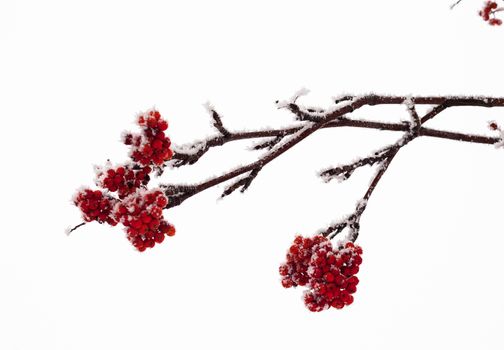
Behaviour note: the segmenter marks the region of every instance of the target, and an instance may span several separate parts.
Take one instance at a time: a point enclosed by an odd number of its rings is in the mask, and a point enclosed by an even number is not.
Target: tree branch
[[[241,187],[241,191],[242,193],[246,191],[261,169],[261,167],[256,167],[246,176],[240,179],[233,184],[227,187],[223,192],[221,196],[221,198],[227,196],[233,192],[240,187]]]
[[[263,144],[253,147],[255,149],[271,148],[285,137],[299,131],[303,126],[293,126],[282,129],[263,130],[248,132],[231,132],[226,129],[226,136],[221,134],[208,139],[198,141],[193,145],[187,148],[176,148],[173,158],[169,163],[172,167],[195,164],[210,148],[221,146],[229,142],[247,139],[275,137],[274,143],[267,141]],[[480,97],[440,97],[436,96],[418,97],[405,97],[368,95],[363,98],[368,105],[389,104],[401,104],[409,98],[413,104],[432,104],[437,105],[422,117],[421,124],[431,119],[441,112],[449,107],[459,106],[504,107],[504,98]],[[396,131],[406,131],[408,126],[401,123],[390,123],[362,120],[351,120],[342,116],[337,120],[324,124],[321,128],[341,127],[345,126],[361,128]],[[459,141],[490,144],[498,141],[494,138],[444,131],[421,127],[419,131],[420,135],[433,137],[450,139]],[[321,114],[322,108],[315,114],[300,114],[305,117],[305,121],[322,121],[331,111],[330,109]],[[346,95],[335,100],[336,104],[347,101],[356,100],[355,96]],[[302,109],[298,106],[290,108],[291,103],[282,105],[296,115]],[[212,116],[214,110],[211,106]]]
[[[304,90],[294,95],[289,101],[277,102],[278,108],[288,108],[302,124],[281,129],[276,129],[240,132],[231,132],[224,125],[221,117],[209,103],[207,107],[213,121],[213,125],[219,134],[213,137],[195,142],[193,145],[175,148],[174,157],[157,169],[160,174],[167,164],[177,167],[196,163],[209,149],[234,141],[248,139],[267,139],[251,147],[255,150],[266,149],[266,153],[253,162],[231,170],[226,173],[192,185],[160,184],[169,199],[166,208],[178,206],[187,199],[207,189],[233,179],[238,178],[225,188],[221,197],[227,196],[238,189],[243,193],[250,186],[263,167],[320,129],[343,127],[351,127],[403,132],[403,136],[393,144],[383,147],[369,156],[358,159],[352,163],[325,170],[319,174],[328,181],[335,178],[344,180],[349,178],[356,169],[366,165],[372,166],[378,164],[378,170],[365,194],[358,203],[354,212],[341,222],[332,225],[322,233],[332,239],[346,227],[350,227],[350,238],[355,241],[359,232],[359,220],[367,205],[368,200],[392,160],[400,149],[417,137],[424,136],[467,142],[485,144],[498,144],[503,142],[503,133],[498,137],[492,137],[426,128],[422,125],[438,115],[447,108],[461,106],[494,107],[504,107],[504,98],[472,96],[419,96],[415,97],[405,96],[370,95],[358,96],[345,95],[334,99],[334,106],[326,109],[301,107],[296,104],[297,99],[308,91]],[[387,105],[390,104],[406,104],[411,122],[390,123],[368,120],[354,120],[347,117],[350,113],[364,106]],[[434,105],[432,109],[420,118],[415,107],[418,104]],[[69,234],[86,223],[82,223],[69,230]]]

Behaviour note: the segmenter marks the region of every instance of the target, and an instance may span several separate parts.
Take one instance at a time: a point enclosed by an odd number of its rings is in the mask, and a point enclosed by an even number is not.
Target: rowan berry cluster
[[[127,164],[113,168],[109,168],[105,170],[98,169],[97,176],[97,185],[112,192],[118,192],[118,197],[122,199],[138,190],[142,185],[146,186],[150,180],[150,176],[149,175],[152,170],[150,166],[142,167]]]
[[[483,20],[488,22],[489,25],[502,25],[502,20],[495,17],[496,12],[501,10],[500,8],[499,10],[497,3],[493,1],[486,1],[482,10],[479,11],[479,15],[483,18]]]
[[[172,236],[175,234],[175,228],[164,220],[162,210],[168,203],[167,197],[159,190],[144,191],[140,190],[128,197],[116,206],[115,215],[115,219],[126,227],[127,237],[130,241],[139,251],[143,251],[147,248],[152,248],[157,243],[163,242],[165,235]]]
[[[333,307],[339,309],[354,302],[352,294],[356,292],[356,287],[359,281],[356,275],[362,262],[362,248],[352,242],[341,243],[336,250],[325,236],[318,235],[312,238],[297,236],[287,253],[286,262],[280,266],[279,271],[282,278],[282,285],[286,288],[301,286],[306,286],[310,289],[304,292],[304,303],[310,311],[317,312]]]
[[[95,221],[112,225],[120,223],[125,227],[127,237],[136,249],[142,252],[164,241],[165,235],[173,236],[176,229],[163,218],[163,210],[168,204],[168,199],[160,189],[147,190],[146,187],[149,183],[152,166],[159,166],[171,158],[170,140],[165,134],[168,124],[155,109],[139,115],[137,122],[142,129],[142,134],[127,133],[124,138],[124,144],[132,146],[131,158],[133,162],[114,167],[109,164],[103,168],[98,166],[96,184],[105,190],[105,194],[99,190],[94,191],[87,189],[78,192],[74,199],[74,203],[81,211],[86,222]],[[116,191],[118,199],[111,195]]]
[[[113,217],[112,212],[117,200],[112,197],[104,195],[100,190],[83,189],[76,194],[74,198],[74,203],[81,211],[86,222],[96,221],[100,223],[107,223],[113,226],[117,224]]]
[[[151,110],[138,116],[138,123],[142,128],[142,134],[134,134],[128,133],[124,135],[123,140],[126,145],[130,145],[132,148],[130,155],[134,162],[138,163],[143,166],[152,165],[160,166],[166,161],[172,158],[173,153],[170,148],[171,142],[164,132],[168,127],[167,121],[163,120],[159,112],[155,110]]]

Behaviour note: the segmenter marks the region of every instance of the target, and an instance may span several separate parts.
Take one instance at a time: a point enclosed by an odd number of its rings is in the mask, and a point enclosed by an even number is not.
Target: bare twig
[[[65,232],[68,236],[69,235],[74,231],[80,227],[84,226],[86,223],[87,222],[83,222],[77,225],[72,228],[67,229]]]
[[[205,106],[207,109],[213,120],[213,125],[221,134],[224,138],[228,137],[231,134],[224,126],[220,115],[210,103],[206,103]]]
[[[455,8],[462,0],[458,0],[450,6],[450,8],[451,10]]]

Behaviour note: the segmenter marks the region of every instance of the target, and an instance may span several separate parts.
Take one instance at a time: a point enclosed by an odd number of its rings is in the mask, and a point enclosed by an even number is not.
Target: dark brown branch
[[[496,138],[487,138],[483,136],[471,135],[428,129],[421,127],[422,120],[429,120],[449,106],[474,106],[489,107],[504,106],[504,98],[478,97],[444,97],[440,96],[420,97],[411,97],[368,95],[357,98],[353,98],[352,102],[325,112],[319,120],[301,127],[295,127],[277,130],[270,130],[251,132],[231,133],[226,137],[221,136],[202,142],[205,146],[201,151],[191,155],[184,155],[190,160],[191,164],[198,160],[210,147],[211,143],[222,145],[227,142],[240,139],[277,136],[291,136],[289,140],[272,149],[264,156],[258,160],[222,175],[193,186],[193,190],[169,203],[168,207],[176,206],[186,199],[195,194],[257,168],[261,168],[282,154],[319,129],[328,127],[347,126],[354,126],[384,130],[410,131],[408,138],[403,138],[401,147],[417,136],[430,136],[470,142],[491,143],[495,142]],[[350,120],[344,116],[366,105],[397,104],[403,103],[410,105],[419,104],[431,104],[444,106],[432,110],[420,119],[413,108],[410,112],[414,123],[400,124]],[[411,126],[415,124],[415,132],[411,133]],[[235,183],[236,188],[241,187]]]
[[[331,239],[348,227],[350,232],[349,233],[348,239],[355,242],[358,237],[360,229],[360,219],[367,206],[367,203],[377,185],[380,180],[398,151],[414,139],[420,136],[420,132],[423,118],[419,118],[414,104],[409,99],[406,103],[408,111],[412,120],[408,126],[408,131],[404,134],[402,138],[392,145],[386,147],[375,153],[376,161],[373,156],[365,158],[360,162],[355,162],[347,166],[340,167],[335,169],[342,169],[346,167],[350,167],[352,173],[357,168],[364,165],[372,165],[380,161],[379,169],[371,182],[365,194],[357,204],[354,212],[341,221],[328,227],[321,234]],[[429,112],[425,115],[429,115],[431,119],[443,109],[437,109],[436,113]]]
[[[196,143],[205,145],[200,149],[193,153],[189,152],[180,151],[176,151],[171,161],[173,168],[196,163],[210,148],[223,145],[229,142],[247,139],[262,138],[270,137],[275,138],[279,137],[283,139],[284,136],[293,134],[301,129],[301,127],[290,127],[283,129],[276,129],[260,131],[246,132],[237,132],[225,139],[219,136],[210,139],[205,142]],[[409,124],[399,123],[391,123],[362,120],[353,120],[342,118],[337,121],[326,124],[321,128],[348,127],[365,128],[372,129],[394,131],[405,131],[409,128]],[[425,136],[448,139],[459,141],[476,143],[491,144],[497,142],[497,138],[446,131],[427,128],[422,127],[419,131],[421,136]],[[252,149],[262,149],[254,147]]]
[[[421,124],[423,124],[427,121],[431,119],[444,110],[449,107],[448,103],[446,102],[436,106],[430,111],[423,116],[421,120]]]
[[[360,98],[368,105],[391,104],[401,104],[408,100],[415,104],[438,104],[428,113],[422,117],[421,124],[431,119],[448,107],[461,106],[500,107],[504,106],[504,98],[482,97],[440,97],[436,96],[418,97],[405,97],[389,96],[370,95]],[[192,149],[187,151],[181,150],[176,151],[170,163],[174,167],[193,164],[197,162],[210,148],[223,145],[228,142],[240,140],[267,137],[284,137],[298,131],[302,128],[298,126],[281,129],[247,132],[228,132],[227,136],[219,135],[209,139],[197,142]],[[409,126],[399,123],[390,123],[367,121],[351,120],[341,116],[338,120],[332,121],[323,125],[322,128],[349,126],[354,127],[396,131],[406,131]],[[470,135],[435,130],[422,127],[418,132],[423,136],[429,136],[467,142],[486,143],[496,143],[495,138],[485,138],[484,136]],[[319,121],[323,119],[319,110],[316,114],[301,114],[306,120]],[[356,96],[344,96],[335,102],[351,101],[355,100]],[[290,103],[295,106],[293,113],[301,110],[296,104]],[[207,107],[212,111],[212,107]]]
[[[334,103],[337,104],[338,104],[345,101],[352,101],[355,97],[356,96],[348,95],[344,95],[346,96],[342,96],[334,98]]]
[[[347,227],[350,229],[349,240],[355,242],[358,237],[360,229],[360,219],[367,206],[367,203],[377,185],[393,159],[402,146],[392,148],[385,159],[381,163],[379,168],[362,199],[357,203],[355,211],[343,220],[330,226],[323,231],[318,233],[332,239]]]
[[[365,97],[357,100],[351,104],[340,107],[329,113],[320,121],[315,123],[309,124],[297,131],[289,140],[284,143],[279,145],[270,151],[265,156],[254,162],[229,172],[221,176],[213,178],[204,182],[194,186],[195,188],[194,194],[198,193],[208,188],[212,187],[256,168],[261,168],[279,156],[328,123],[337,119],[343,115],[350,113],[363,106],[368,102]],[[182,201],[170,201],[167,207],[172,207],[179,204],[188,197],[184,197]]]

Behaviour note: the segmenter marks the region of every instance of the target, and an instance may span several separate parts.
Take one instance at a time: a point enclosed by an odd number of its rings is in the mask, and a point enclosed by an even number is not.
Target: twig
[[[240,187],[241,187],[241,191],[242,193],[246,191],[261,169],[261,167],[256,167],[246,176],[240,179],[233,184],[227,187],[223,192],[221,196],[221,198],[227,196],[233,192]]]
[[[65,232],[68,236],[69,235],[74,231],[80,227],[85,225],[86,223],[87,222],[83,222],[77,225],[72,228],[67,229]]]
[[[453,8],[454,8],[463,0],[458,0],[450,6],[450,9],[453,10]]]
[[[321,234],[331,239],[348,227],[349,231],[348,239],[355,242],[358,237],[360,229],[360,219],[367,206],[368,200],[385,172],[398,151],[414,139],[420,136],[421,125],[423,119],[418,116],[415,106],[409,98],[405,103],[411,118],[409,125],[409,130],[404,134],[402,138],[392,145],[386,147],[379,151],[377,156],[373,156],[362,159],[362,161],[353,163],[348,166],[344,166],[334,169],[329,169],[329,177],[331,171],[349,168],[350,174],[357,168],[364,165],[371,165],[380,162],[378,170],[361,200],[357,203],[355,211],[343,220],[330,226],[320,233]],[[436,115],[431,115],[431,119]],[[437,115],[440,111],[438,109]]]

